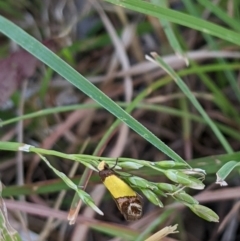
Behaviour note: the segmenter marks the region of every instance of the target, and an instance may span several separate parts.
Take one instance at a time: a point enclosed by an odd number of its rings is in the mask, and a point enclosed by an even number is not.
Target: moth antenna
[[[118,162],[118,158],[116,158],[116,162],[114,166],[109,169],[113,170],[115,168]]]

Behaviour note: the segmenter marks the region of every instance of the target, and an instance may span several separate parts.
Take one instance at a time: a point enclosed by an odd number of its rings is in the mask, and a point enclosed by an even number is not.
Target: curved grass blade
[[[233,153],[233,150],[221,132],[220,132],[218,128],[207,114],[196,98],[189,89],[187,85],[185,83],[177,74],[173,69],[164,62],[160,56],[155,53],[152,53],[154,60],[149,57],[148,59],[160,65],[174,80],[178,86],[189,99],[194,106],[199,112],[205,120],[208,125],[209,125],[216,136],[222,145],[228,153]]]
[[[222,186],[227,186],[227,182],[225,180],[232,171],[235,168],[239,166],[240,166],[240,162],[234,161],[230,161],[228,162],[221,167],[216,174],[217,178],[216,183],[221,185]]]

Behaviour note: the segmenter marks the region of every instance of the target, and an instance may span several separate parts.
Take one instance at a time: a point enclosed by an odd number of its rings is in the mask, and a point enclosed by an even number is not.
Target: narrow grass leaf
[[[120,120],[126,124],[132,129],[149,142],[168,156],[175,161],[181,162],[185,162],[182,158],[164,143],[145,127],[125,111],[118,105],[80,74],[47,48],[34,38],[25,32],[20,28],[2,16],[0,16],[0,31],[21,46],[37,58],[46,64],[82,91],[101,105]]]
[[[106,1],[126,8],[146,14],[167,20],[187,27],[201,31],[231,42],[237,44],[235,45],[240,45],[240,34],[217,25],[193,16],[188,15],[180,12],[164,8],[147,2],[138,0],[104,0]]]
[[[206,0],[199,0],[197,1],[205,7],[205,8],[209,10],[214,14],[220,19],[228,25],[229,25],[229,27],[237,31],[238,32],[240,32],[240,25],[238,21],[234,18],[230,17],[226,12],[227,11],[223,11],[220,6],[218,6],[215,2],[215,5],[212,1]]]
[[[196,98],[192,93],[188,87],[185,83],[177,74],[173,69],[164,62],[160,56],[155,53],[152,53],[152,55],[157,63],[173,78],[175,82],[178,86],[189,99],[202,116],[211,128],[219,140],[222,145],[228,153],[232,153],[234,151],[233,150],[225,138],[211,119],[207,114]]]
[[[186,62],[188,65],[188,60],[173,30],[170,22],[164,19],[159,18],[159,21],[162,26],[163,30],[165,33],[169,42],[169,43],[176,54],[182,57]],[[168,8],[168,1],[166,0],[151,0],[152,3],[158,6]]]

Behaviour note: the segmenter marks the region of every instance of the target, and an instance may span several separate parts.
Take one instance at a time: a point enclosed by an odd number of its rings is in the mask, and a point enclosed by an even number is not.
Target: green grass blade
[[[173,30],[170,22],[164,19],[159,19],[160,24],[161,24],[169,42],[169,43],[176,54],[178,54],[182,56],[186,55],[185,54],[175,34]],[[167,0],[151,0],[152,3],[162,7],[168,8],[168,5]]]
[[[237,83],[235,74],[231,71],[229,70],[225,70],[224,73],[231,86],[233,91],[234,91],[239,102],[240,100],[240,91],[239,87]],[[201,17],[201,14],[196,6],[193,2],[187,0],[183,0],[183,2],[190,14],[196,16]],[[217,44],[216,46],[216,42],[213,38],[213,37],[205,33],[203,33],[203,37],[208,44],[208,46],[212,49],[217,50],[218,48]],[[223,64],[227,62],[222,58],[220,58],[216,60],[220,63]],[[214,87],[214,83],[211,83],[207,82],[213,87]],[[218,93],[219,94],[223,96],[223,94],[221,94],[221,90],[219,90]],[[202,81],[204,76],[202,73]],[[214,92],[214,91],[211,87],[210,89]],[[223,98],[219,96],[221,100]],[[235,108],[233,107],[229,108],[231,109]],[[214,88],[215,90],[218,88]],[[228,106],[227,109],[229,106],[228,104]]]
[[[0,122],[0,126],[2,127],[12,123],[15,123],[22,120],[34,118],[48,115],[56,113],[71,111],[79,109],[81,109],[102,108],[96,103],[91,103],[87,104],[81,104],[77,105],[63,106],[46,109],[41,110],[31,113],[26,114],[22,116],[15,117],[7,120],[1,120]],[[217,71],[232,70],[238,69],[240,68],[240,64],[236,63],[232,63],[230,64],[216,64],[204,66],[197,66],[187,69],[182,70],[178,72],[180,76],[183,76],[195,73],[204,73]],[[166,112],[164,107],[157,105],[159,106],[151,105],[153,106],[153,110],[156,110],[155,107],[159,108],[159,111],[162,111],[166,113],[172,114],[176,115],[174,114],[176,113]],[[224,102],[224,103],[228,109],[232,110],[234,114],[237,114],[237,111],[231,106],[230,102]],[[125,107],[125,108],[130,104],[122,103],[118,103],[121,107]],[[140,107],[142,107],[146,109],[151,109],[150,107],[146,107],[146,108],[140,104],[139,105],[134,107],[142,108]],[[218,96],[222,98],[223,94]],[[214,92],[213,88],[211,91]],[[152,88],[152,86],[149,87]]]
[[[222,27],[204,20],[185,14],[172,10],[157,6],[153,4],[147,2],[136,0],[104,0],[106,1],[138,12],[149,15],[164,19],[174,23],[182,25],[193,29],[198,30],[228,41],[237,44],[235,45],[240,45],[240,34]]]
[[[97,102],[136,132],[141,136],[168,156],[172,159],[179,162],[184,162],[184,160],[164,143],[160,140],[151,132],[140,123],[127,113],[107,96],[85,78],[76,71],[70,66],[61,59],[38,41],[25,32],[20,28],[2,16],[0,16],[0,31],[21,46],[44,63],[50,67],[82,91],[91,98]]]
[[[211,128],[221,143],[222,145],[228,153],[232,153],[233,151],[231,147],[224,136],[222,134],[214,123],[211,119],[207,114],[203,108],[199,103],[196,98],[189,89],[188,87],[181,78],[177,75],[175,71],[162,60],[162,58],[155,53],[152,54],[156,62],[157,63],[171,76],[179,87],[183,92],[189,99],[202,116],[205,120],[206,122]]]
[[[224,11],[218,6],[217,5],[212,3],[211,1],[207,0],[199,0],[197,1],[205,7],[205,8],[209,10],[213,13],[220,19],[224,22],[230,27],[238,32],[240,31],[240,26],[239,22],[236,21],[236,19],[232,18]]]

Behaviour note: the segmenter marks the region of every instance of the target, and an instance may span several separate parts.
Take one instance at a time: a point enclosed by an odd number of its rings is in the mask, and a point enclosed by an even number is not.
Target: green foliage
[[[121,177],[130,185],[135,189],[140,190],[146,197],[149,201],[158,206],[163,207],[164,205],[158,196],[171,196],[175,199],[194,210],[197,215],[199,215],[198,211],[197,201],[189,195],[182,191],[186,187],[200,190],[204,188],[204,185],[201,180],[192,175],[199,175],[202,179],[203,173],[201,169],[196,170],[186,168],[182,169],[178,169],[180,164],[176,162],[176,171],[172,161],[164,161],[162,165],[157,164],[144,160],[127,159],[126,161],[127,165],[139,167],[139,166],[151,168],[159,173],[158,175],[165,175],[178,186],[164,183],[157,183],[151,182],[143,178],[133,175],[129,177],[125,176]],[[95,156],[83,155],[78,154],[76,155],[72,154],[70,155],[55,151],[47,150],[24,144],[8,142],[0,142],[0,150],[16,151],[19,150],[38,154],[41,158],[54,172],[58,176],[72,189],[75,190],[81,200],[100,214],[103,214],[101,210],[95,205],[89,194],[82,190],[71,180],[63,173],[54,168],[42,154],[47,155],[53,155],[79,162],[84,165],[93,170],[96,170],[99,162],[99,157]],[[104,160],[108,160],[109,165],[114,165],[115,161],[113,158],[100,157]],[[125,166],[125,161],[120,158],[118,160],[118,166],[121,168]],[[210,215],[215,212],[207,212],[208,218],[210,221]],[[211,220],[216,220],[216,213]],[[170,165],[172,169],[167,169]]]
[[[79,188],[76,180],[72,180],[58,170],[44,156],[51,155],[78,162],[96,172],[99,159],[97,154],[119,125],[123,122],[170,158],[170,161],[162,161],[152,162],[148,160],[140,160],[125,158],[120,158],[117,167],[125,169],[127,173],[115,170],[131,187],[143,193],[150,202],[163,208],[162,198],[169,197],[188,207],[198,216],[208,221],[218,222],[218,215],[205,206],[199,205],[198,201],[185,192],[187,188],[202,190],[204,186],[203,181],[205,177],[204,168],[207,174],[217,174],[217,182],[226,186],[225,180],[233,169],[239,166],[240,153],[234,152],[227,137],[240,141],[239,128],[210,118],[207,112],[201,105],[199,100],[202,96],[197,98],[184,82],[182,77],[193,74],[197,74],[202,83],[211,93],[212,101],[229,119],[233,119],[239,122],[240,118],[238,110],[225,95],[223,89],[228,84],[235,94],[237,100],[240,101],[240,92],[233,70],[239,69],[239,63],[228,63],[223,59],[218,59],[215,64],[200,65],[192,61],[188,69],[176,72],[159,56],[153,53],[154,61],[170,75],[157,80],[136,96],[132,103],[116,103],[109,98],[94,85],[65,62],[35,39],[4,17],[0,15],[0,31],[36,57],[50,68],[41,87],[40,94],[41,100],[46,95],[49,81],[55,71],[95,101],[96,103],[67,106],[46,109],[10,119],[2,120],[2,127],[19,121],[57,113],[75,110],[104,108],[114,115],[117,119],[106,132],[96,148],[93,155],[67,154],[60,152],[48,150],[13,142],[0,142],[0,150],[11,151],[24,151],[38,154],[48,166],[63,182],[53,183],[36,189],[36,193],[47,193],[72,188],[81,200],[101,215],[102,211],[96,206],[88,193]],[[236,16],[238,12],[235,7],[233,18],[224,11],[224,7],[215,5],[209,0],[197,1],[225,24],[218,25],[202,19],[199,5],[186,0],[182,1],[186,7],[186,14],[168,8],[168,1],[161,1],[153,0],[149,2],[137,0],[106,0],[106,1],[149,16],[157,17],[167,37],[168,41],[174,52],[182,57],[186,63],[190,62],[183,50],[186,46],[178,29],[172,26],[173,23],[200,31],[210,49],[218,49],[221,44],[231,48],[231,44],[240,45],[239,20]],[[180,156],[139,122],[132,117],[131,113],[136,108],[164,113],[181,118],[184,123],[184,132],[189,134],[191,121],[197,122],[210,127],[219,143],[221,143],[227,154],[217,156],[200,158],[191,162],[191,166]],[[174,81],[186,97],[180,98],[180,109],[145,103],[142,102],[147,95]],[[171,214],[172,210],[166,210],[161,216],[149,224],[148,228],[140,235],[136,232],[102,224],[91,224],[93,229],[112,235],[118,236],[128,240],[143,240],[165,219]],[[111,40],[105,35],[98,38],[93,38],[81,43],[75,43],[70,47],[63,50],[61,54],[74,66],[72,54],[77,50],[84,51],[108,45]],[[6,212],[2,207],[0,214],[1,234],[7,240],[20,240],[19,235],[9,228]],[[33,194],[33,188],[28,186],[17,187],[13,186],[5,189],[2,196]],[[140,176],[148,173],[154,176],[164,175],[169,179],[169,183],[161,183],[153,182]],[[7,1],[0,4],[4,13],[21,17],[19,13],[15,14]],[[188,98],[200,115],[189,113]],[[221,81],[214,80],[207,74],[218,71]],[[147,26],[138,26],[138,33],[144,33],[153,28]],[[115,163],[115,159],[102,157],[112,167]],[[2,206],[4,208],[4,202],[1,197]]]

